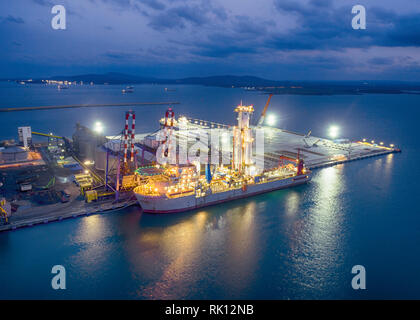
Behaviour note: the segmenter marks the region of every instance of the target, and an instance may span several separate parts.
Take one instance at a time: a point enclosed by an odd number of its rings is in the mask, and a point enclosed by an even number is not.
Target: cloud
[[[297,2],[279,0],[275,0],[275,6],[280,12],[297,16],[298,27],[290,31],[284,35],[277,35],[268,43],[273,47],[292,50],[296,49],[305,50],[320,49],[325,48],[330,49],[341,50],[347,48],[367,48],[373,46],[383,46],[387,47],[398,46],[420,46],[420,13],[406,14],[398,14],[391,10],[378,7],[367,8],[367,30],[353,30],[350,24],[352,19],[351,6],[334,7],[332,2],[328,0],[311,0],[307,6]]]
[[[30,51],[35,63],[48,65],[56,57],[65,56],[68,64],[83,65],[119,66],[134,67],[147,65],[150,69],[159,71],[159,65],[172,66],[172,70],[213,70],[212,66],[224,73],[228,70],[261,70],[275,75],[281,74],[273,70],[282,70],[281,77],[296,76],[298,69],[300,75],[316,77],[325,74],[354,74],[363,70],[379,73],[383,70],[418,67],[420,60],[420,7],[416,6],[409,0],[401,0],[395,5],[389,0],[373,5],[365,1],[367,12],[367,30],[353,30],[351,26],[353,2],[349,1],[317,0],[266,0],[262,2],[234,0],[63,0],[69,15],[68,22],[72,27],[65,33],[51,32],[50,24],[51,14],[46,6],[52,7],[54,0],[16,0],[2,7],[0,40],[8,45],[10,50],[2,54],[3,61],[14,61],[23,63],[23,55]],[[72,12],[78,12],[77,20],[71,17]],[[50,39],[59,35],[53,45]],[[79,50],[89,45],[90,50]],[[201,66],[188,69],[188,65]],[[29,9],[22,11],[23,5]],[[18,43],[24,44],[20,49]]]
[[[8,15],[7,17],[2,20],[12,23],[20,24],[24,24],[25,23],[23,19],[20,17],[15,17],[11,15]]]
[[[227,13],[223,7],[211,5],[211,2],[204,0],[199,0],[197,1],[190,1],[188,5],[187,4],[175,5],[165,10],[156,15],[151,16],[150,19],[149,26],[158,31],[175,28],[182,29],[189,25],[197,27],[210,23],[214,23],[218,20],[225,20],[227,17]]]
[[[384,39],[383,44],[391,46],[420,46],[420,12],[415,14],[411,14],[398,17],[397,18],[392,25],[392,27],[388,31]]]
[[[241,34],[256,35],[262,35],[267,33],[267,27],[275,25],[273,21],[261,21],[246,15],[236,15],[233,19],[233,23],[232,30]]]
[[[388,65],[388,66],[393,64],[394,62],[394,58],[384,57],[375,57],[368,60],[369,65],[370,64],[377,65]]]
[[[142,0],[141,3],[155,10],[164,10],[166,7],[167,6],[163,3],[159,1],[155,0]]]
[[[33,0],[35,3],[40,5],[43,6],[53,7],[54,5],[55,4],[51,1],[45,0]]]

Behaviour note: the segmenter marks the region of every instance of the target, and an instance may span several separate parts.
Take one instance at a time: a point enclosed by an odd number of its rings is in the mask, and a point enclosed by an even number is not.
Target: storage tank
[[[107,149],[103,146],[96,148],[96,150],[94,159],[95,163],[95,169],[103,171],[107,170],[106,169],[107,153]],[[108,161],[108,165],[109,173],[116,173],[116,172],[118,161],[116,154],[111,151],[110,152]]]
[[[5,163],[9,163],[27,161],[28,159],[28,151],[24,147],[14,146],[12,147],[2,148],[0,151],[0,162]]]
[[[94,159],[97,146],[102,145],[105,141],[105,137],[94,132],[88,128],[79,124],[76,125],[76,130],[72,137],[73,139],[73,148],[77,156],[82,160],[92,160]]]

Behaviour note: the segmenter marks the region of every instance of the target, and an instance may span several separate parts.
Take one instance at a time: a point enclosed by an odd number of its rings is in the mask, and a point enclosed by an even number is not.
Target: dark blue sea
[[[419,137],[420,95],[373,95],[308,96],[274,96],[269,111],[278,115],[277,127],[326,137],[329,125],[334,124],[340,126],[340,137],[354,139],[365,138],[399,146],[404,152],[316,170],[310,184],[186,213],[156,216],[143,213],[135,208],[0,233],[0,299],[259,299],[420,299],[420,253],[419,164],[420,142]],[[229,124],[235,121],[233,106],[239,103],[254,104],[259,114],[267,97],[256,92],[248,92],[240,89],[193,86],[174,86],[175,91],[165,91],[163,86],[137,85],[133,94],[121,95],[122,86],[79,86],[59,91],[54,87],[0,82],[0,107],[156,101],[180,101],[180,105],[174,106],[176,113]],[[70,136],[77,122],[88,125],[101,120],[109,136],[120,132],[124,124],[125,107],[0,113],[0,139],[17,138],[17,126],[30,125],[34,131]],[[135,107],[138,132],[154,131],[167,106]],[[64,265],[67,274],[66,290],[53,290],[51,286],[51,268],[55,265]],[[351,284],[353,265],[363,265],[366,270],[366,290],[353,290]]]

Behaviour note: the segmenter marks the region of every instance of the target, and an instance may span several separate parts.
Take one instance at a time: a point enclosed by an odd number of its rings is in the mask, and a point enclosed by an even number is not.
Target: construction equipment
[[[303,142],[306,148],[316,147],[318,146],[317,143],[322,140],[320,139],[318,139],[314,142],[312,143],[311,144],[309,138],[310,140],[311,131],[309,131],[302,139]]]
[[[98,200],[98,194],[96,190],[89,190],[88,192],[87,190],[85,194],[86,202],[90,203],[90,202]]]
[[[121,189],[129,190],[134,188],[136,185],[136,178],[134,174],[132,175],[126,175],[122,177],[122,180]]]
[[[284,161],[286,161],[291,162],[296,164],[296,168],[297,172],[298,175],[302,174],[304,166],[303,161],[300,156],[300,150],[298,147],[297,152],[297,156],[296,158],[292,158],[287,156],[281,155],[279,158],[279,167],[283,166],[285,165]]]
[[[85,198],[87,203],[91,203],[93,201],[97,201],[105,198],[110,196],[114,196],[114,192],[99,192],[96,190],[87,190],[85,194]]]
[[[5,198],[4,198],[0,200],[0,218],[2,218],[4,219],[6,223],[8,223],[8,219],[11,213],[11,205],[7,202]]]
[[[265,118],[266,112],[268,108],[270,102],[273,95],[274,94],[270,93],[266,103],[259,119],[257,125],[257,127],[261,127],[263,125]]]

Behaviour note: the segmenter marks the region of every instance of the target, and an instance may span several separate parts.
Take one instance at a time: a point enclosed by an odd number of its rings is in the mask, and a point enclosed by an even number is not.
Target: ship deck
[[[306,168],[313,169],[329,166],[376,156],[399,152],[399,149],[360,141],[354,141],[343,143],[337,143],[330,139],[323,138],[312,136],[307,137],[303,134],[271,127],[264,127],[264,168],[267,169],[277,167],[279,163],[279,157],[284,156],[292,158],[296,158],[299,150],[299,156],[304,160]],[[196,129],[213,130],[218,130],[220,136],[227,135],[230,129],[226,126],[211,128],[207,125],[192,124],[189,130],[175,131],[175,134],[179,140],[190,141],[189,146],[196,142],[196,137],[199,136]],[[224,163],[229,163],[230,155],[230,147],[228,146],[225,151],[221,150]]]

